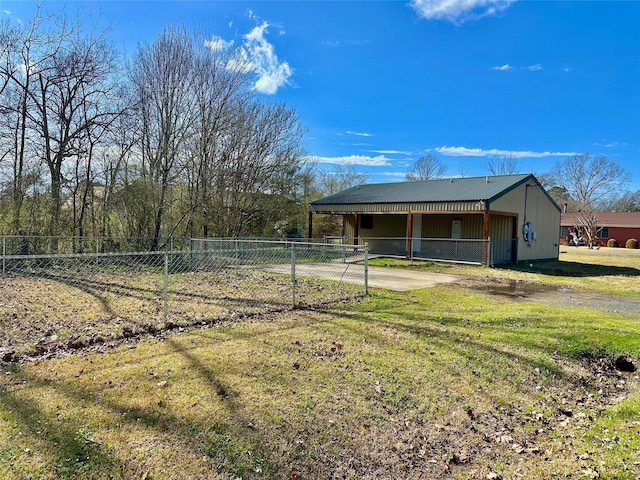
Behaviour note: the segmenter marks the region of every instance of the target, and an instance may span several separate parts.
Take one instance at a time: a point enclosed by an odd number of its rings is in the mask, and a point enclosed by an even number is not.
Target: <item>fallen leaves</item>
[[[162,275],[148,271],[99,271],[89,264],[73,271],[43,272],[43,277],[11,275],[4,278],[0,294],[0,360],[6,363],[29,357],[50,358],[61,356],[68,350],[93,348],[102,350],[112,343],[137,338],[143,335],[158,335],[167,330],[190,328],[207,328],[213,324],[243,321],[256,316],[264,316],[292,309],[290,301],[280,290],[291,287],[286,275],[276,275],[261,271],[229,268],[211,272],[197,272],[171,275],[168,302],[168,319],[164,315]],[[308,278],[300,278],[296,293],[299,305],[308,308],[346,300],[351,301],[362,293],[351,285],[332,286],[334,284]],[[343,343],[335,339],[326,353],[336,355],[342,354]],[[299,340],[293,344],[301,349],[303,344]]]
[[[10,351],[3,353],[2,357],[2,361],[5,362],[10,362],[14,356],[16,352],[13,350],[11,351]]]

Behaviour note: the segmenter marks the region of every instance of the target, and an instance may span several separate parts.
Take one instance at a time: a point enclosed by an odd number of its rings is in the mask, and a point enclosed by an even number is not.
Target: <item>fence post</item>
[[[296,273],[295,269],[296,263],[295,247],[292,241],[291,246],[291,270],[292,292],[292,307],[295,308],[296,306]]]
[[[487,237],[487,267],[490,267],[492,264],[491,253],[492,255],[491,248],[491,236]]]
[[[6,272],[6,264],[5,266],[6,258],[5,260],[6,252],[6,236],[3,236],[2,239],[3,239],[2,244],[2,257],[3,255],[2,262],[2,274],[4,275]]]
[[[165,250],[164,255],[164,277],[163,300],[163,316],[164,326],[166,329],[168,317],[168,254]]]
[[[369,295],[368,280],[368,243],[369,242],[365,243],[364,256],[364,279],[365,295]]]
[[[191,238],[189,238],[189,256],[188,260],[189,266],[189,271],[192,272],[193,272],[193,239]]]

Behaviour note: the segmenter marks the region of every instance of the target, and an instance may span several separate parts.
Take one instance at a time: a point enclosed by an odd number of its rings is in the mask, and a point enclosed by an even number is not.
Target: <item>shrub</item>
[[[629,249],[638,249],[639,244],[638,240],[631,238],[633,239],[628,239],[626,242],[625,247]]]
[[[612,238],[607,241],[607,247],[617,247],[619,246],[617,240],[613,238]]]

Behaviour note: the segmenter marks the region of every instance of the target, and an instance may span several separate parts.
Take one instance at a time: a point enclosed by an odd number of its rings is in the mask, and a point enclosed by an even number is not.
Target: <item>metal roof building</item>
[[[430,258],[488,264],[517,262],[526,260],[558,258],[558,238],[560,223],[560,209],[533,174],[442,179],[416,182],[403,182],[359,185],[311,203],[309,216],[310,236],[313,232],[313,214],[343,215],[343,235],[351,243],[368,243],[372,251]],[[448,253],[452,250],[467,252],[458,256]]]

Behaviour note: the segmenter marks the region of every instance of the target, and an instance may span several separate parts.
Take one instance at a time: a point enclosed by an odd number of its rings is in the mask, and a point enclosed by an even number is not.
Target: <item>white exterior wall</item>
[[[559,250],[558,245],[560,226],[560,213],[551,201],[543,191],[541,186],[531,186],[522,185],[490,204],[490,211],[517,213],[517,228],[518,236],[517,253],[518,261],[525,261],[545,259],[558,259]],[[522,229],[525,221],[532,224],[535,238],[528,242],[524,241]],[[525,193],[526,195],[526,213],[525,210]],[[533,181],[528,184],[533,185]]]

